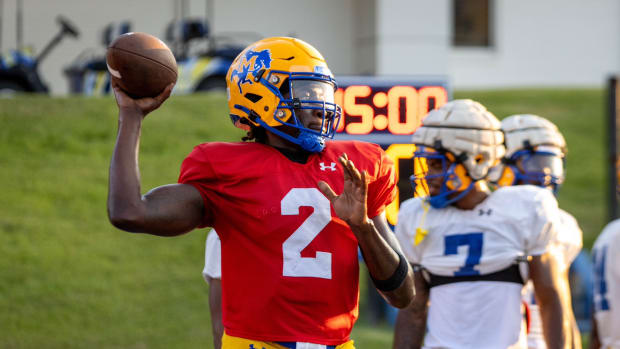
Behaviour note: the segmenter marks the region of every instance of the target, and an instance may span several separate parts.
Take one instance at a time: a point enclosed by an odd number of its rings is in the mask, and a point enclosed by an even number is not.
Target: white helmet
[[[436,149],[437,145],[456,156],[466,169],[469,176],[474,180],[480,180],[485,178],[490,168],[496,165],[504,155],[503,137],[498,119],[481,104],[469,99],[450,101],[438,109],[432,110],[424,119],[422,125],[413,135],[412,142],[418,145],[422,145]]]
[[[503,135],[500,129],[500,123],[495,116],[479,103],[470,99],[451,101],[439,108],[428,113],[424,119],[421,127],[413,134],[412,141],[416,146],[416,151],[414,155],[414,175],[412,181],[416,193],[420,195],[428,194],[427,180],[433,177],[442,177],[442,184],[440,194],[429,197],[429,202],[433,207],[440,208],[458,200],[472,188],[475,182],[486,178],[490,169],[497,165],[504,154]],[[443,162],[443,172],[439,174],[429,174],[426,161],[433,158]],[[462,193],[455,196],[457,192]]]
[[[505,141],[507,152],[503,160],[503,164],[494,169],[490,180],[501,186],[520,184],[533,184],[545,187],[551,187],[555,193],[564,179],[564,158],[567,152],[565,139],[555,125],[546,119],[536,115],[528,114],[519,114],[510,116],[502,120],[501,127],[505,135]]]
[[[564,156],[566,152],[566,142],[556,125],[546,119],[536,115],[528,114],[518,114],[507,117],[501,121],[501,128],[505,135],[506,154],[506,158],[510,158],[516,152],[531,147],[545,146],[556,147]]]

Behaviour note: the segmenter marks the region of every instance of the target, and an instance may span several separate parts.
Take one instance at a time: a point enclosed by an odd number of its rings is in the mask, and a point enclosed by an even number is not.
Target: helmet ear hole
[[[470,176],[468,174],[466,167],[462,164],[457,164],[454,168],[454,174],[457,179],[458,177],[458,180],[454,182],[457,184],[453,189],[457,191],[461,191],[466,190],[469,185],[471,184],[472,180]]]
[[[290,93],[290,82],[288,78],[286,78],[282,83],[279,88],[279,90],[283,97],[284,96],[288,96],[288,98],[292,97],[287,95],[291,94]]]
[[[514,185],[516,176],[512,166],[505,166],[500,178],[497,182],[497,185],[501,187]]]
[[[262,99],[262,96],[252,93],[247,93],[243,96],[247,99],[255,103]]]

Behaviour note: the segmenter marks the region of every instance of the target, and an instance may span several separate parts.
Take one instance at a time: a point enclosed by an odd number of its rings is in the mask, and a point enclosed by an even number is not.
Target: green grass
[[[211,346],[211,337],[206,287],[200,275],[203,262],[205,229],[175,238],[162,238],[130,234],[116,230],[108,223],[106,215],[107,173],[116,133],[116,106],[113,99],[52,98],[26,96],[0,101],[0,235],[0,348],[172,348],[207,348]],[[603,142],[604,94],[602,90],[520,90],[489,92],[456,92],[456,98],[470,97],[483,103],[499,117],[517,113],[534,113],[548,118],[559,125],[569,143],[568,179],[560,194],[560,205],[580,219],[588,247],[605,223],[604,169],[605,147]],[[149,116],[144,125],[140,157],[143,191],[162,184],[175,182],[182,159],[199,143],[214,140],[239,140],[243,133],[230,125],[225,99],[218,95],[175,96],[160,109]],[[361,318],[352,336],[359,348],[390,348],[392,334],[388,327],[371,325],[365,318],[362,303]]]
[[[41,97],[23,97],[13,100],[0,100],[0,182],[4,184],[0,204],[0,304],[0,347],[50,348],[117,347],[140,348],[205,347],[204,343],[211,343],[206,288],[200,274],[203,261],[205,230],[169,239],[119,232],[108,223],[106,214],[107,172],[116,130],[116,105],[112,99],[52,99]],[[222,97],[175,97],[160,110],[149,116],[143,131],[141,162],[144,189],[176,181],[181,161],[197,143],[211,139],[234,140],[240,138],[228,121],[225,102]]]

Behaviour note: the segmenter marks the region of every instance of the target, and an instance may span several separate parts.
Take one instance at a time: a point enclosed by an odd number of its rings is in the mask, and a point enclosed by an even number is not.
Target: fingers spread
[[[364,195],[367,191],[368,187],[368,181],[369,175],[367,171],[365,169],[362,173],[361,177],[362,185],[361,185]]]
[[[346,153],[342,153],[344,154],[339,157],[339,160],[343,167],[345,180],[350,180],[354,182],[358,186],[362,184],[362,177],[360,173],[355,166],[352,160],[349,159]]]
[[[337,198],[338,197],[331,187],[327,183],[323,181],[320,181],[317,183],[320,190],[330,201],[331,202]]]
[[[360,181],[361,180],[361,176],[360,172],[357,169],[354,164],[351,160],[348,160],[348,163],[350,170],[356,181]]]
[[[343,172],[345,181],[350,178],[351,178],[351,174],[348,168],[348,161],[344,156],[340,156],[339,159],[338,159],[341,164],[343,168]]]

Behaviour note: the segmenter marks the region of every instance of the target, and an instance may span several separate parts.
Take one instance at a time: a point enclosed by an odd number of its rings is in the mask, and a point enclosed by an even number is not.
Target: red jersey
[[[369,175],[368,200],[368,216],[372,218],[380,214],[395,197],[396,176],[392,162],[378,145],[353,141],[328,141],[323,152],[311,154],[306,164],[294,163],[272,146],[251,142],[229,143],[207,143],[197,146],[182,164],[179,182],[192,185],[200,191],[206,205],[202,225],[214,227],[221,239],[222,253],[222,283],[223,321],[226,333],[231,336],[264,341],[299,341],[330,345],[340,344],[348,340],[352,327],[358,316],[359,291],[358,286],[359,267],[356,238],[346,223],[337,217],[329,201],[320,191],[317,184],[319,180],[325,181],[339,194],[343,189],[343,169],[337,158],[345,152],[360,171],[366,170]]]

